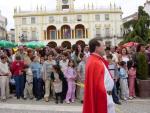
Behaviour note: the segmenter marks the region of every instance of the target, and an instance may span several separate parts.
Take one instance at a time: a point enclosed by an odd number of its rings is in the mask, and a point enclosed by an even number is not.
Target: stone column
[[[71,39],[73,39],[72,30],[72,28],[70,32],[71,36]]]
[[[59,32],[59,30],[57,30],[57,39],[60,39]]]
[[[45,31],[46,35],[45,39],[47,40],[47,34],[48,36],[47,31]]]
[[[72,39],[74,39],[74,30],[72,28],[71,33],[72,35]]]
[[[76,37],[75,32],[76,34],[75,28],[74,31],[74,40]]]
[[[58,30],[59,35],[59,39],[63,38],[61,36],[61,30]]]
[[[86,38],[88,38],[88,29],[84,30],[86,31],[85,34],[86,34]]]

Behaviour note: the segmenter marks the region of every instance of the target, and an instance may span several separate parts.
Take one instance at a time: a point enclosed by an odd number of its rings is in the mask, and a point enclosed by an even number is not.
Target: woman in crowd
[[[1,58],[0,67],[0,93],[2,101],[6,101],[6,100],[9,96],[9,81],[11,74],[7,61],[7,56],[3,55],[0,57]]]
[[[84,84],[85,78],[85,68],[87,57],[87,55],[85,54],[80,54],[81,61],[78,66],[77,68],[77,72],[79,77],[79,80],[81,84]],[[82,104],[83,102],[84,88],[80,86],[79,93],[79,98]]]
[[[43,77],[45,84],[45,93],[44,98],[47,103],[49,101],[50,91],[50,89],[53,96],[55,95],[53,95],[54,91],[53,93],[53,87],[51,79],[51,77],[53,65],[56,65],[56,61],[54,60],[53,59],[54,55],[51,51],[51,53],[49,53],[48,58],[48,60],[44,62],[43,67],[43,75],[44,73]]]
[[[121,55],[120,53],[118,57],[119,61],[119,62],[124,61],[127,65],[127,63],[130,59],[129,54],[128,56],[128,52],[126,48],[122,48],[121,53]]]
[[[33,60],[30,66],[33,74],[33,92],[35,97],[37,101],[42,99],[43,97],[43,86],[42,71],[42,66],[39,61],[38,59],[39,58],[35,56],[31,59]]]

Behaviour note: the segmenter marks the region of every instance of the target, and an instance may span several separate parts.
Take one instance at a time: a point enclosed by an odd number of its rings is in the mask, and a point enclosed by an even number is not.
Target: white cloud
[[[56,8],[55,5],[56,7],[56,0],[0,0],[0,10],[2,11],[2,15],[8,18],[8,24],[7,28],[9,29],[14,27],[13,16],[13,11],[15,10],[13,10],[16,6],[18,7],[20,6],[22,10],[32,10],[36,9],[37,5],[42,6],[40,5],[45,6],[48,8],[46,9],[52,10]],[[84,6],[84,4],[92,3],[97,7],[105,6],[109,6],[111,1],[112,4],[114,4],[114,2],[118,5],[116,6],[121,6],[124,14],[123,16],[126,16],[131,14],[135,12],[135,10],[136,12],[139,5],[143,5],[146,0],[76,0],[75,5],[76,8],[83,8]]]

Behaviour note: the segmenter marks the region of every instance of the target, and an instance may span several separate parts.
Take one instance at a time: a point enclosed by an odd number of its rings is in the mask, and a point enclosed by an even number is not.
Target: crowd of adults
[[[17,51],[10,49],[0,48],[0,88],[1,100],[5,101],[11,97],[12,93],[17,100],[21,98],[25,100],[28,99],[32,99],[36,98],[37,101],[43,99],[43,97],[46,102],[54,100],[56,104],[65,102],[69,104],[75,102],[76,99],[80,100],[82,104],[83,102],[84,89],[85,71],[86,60],[87,61],[90,54],[88,45],[83,46],[79,44],[73,46],[72,49],[69,49],[61,47],[52,48],[48,46],[44,48],[36,49],[31,49],[24,46],[19,46]],[[147,62],[150,66],[150,45],[144,46],[146,45],[139,44],[136,48],[135,46],[126,48],[124,47],[106,47],[103,57],[108,63],[108,68],[114,80],[115,85],[112,92],[113,99],[116,104],[121,104],[120,99],[125,100],[132,99],[136,98],[135,90],[136,70],[137,65],[141,65],[136,62],[136,53],[140,52],[144,53],[147,59]]]

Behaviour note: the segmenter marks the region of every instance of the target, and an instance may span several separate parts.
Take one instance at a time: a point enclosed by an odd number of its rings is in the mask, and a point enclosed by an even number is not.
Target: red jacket
[[[20,75],[24,68],[24,62],[22,61],[14,61],[11,66],[11,69],[13,76],[20,76]]]
[[[83,113],[107,113],[107,96],[105,87],[104,82],[104,70],[105,72],[104,64],[106,65],[108,65],[102,62],[104,62],[102,58],[100,56],[93,54],[92,53],[88,60],[86,66],[86,70],[85,87],[84,101],[83,108]]]

